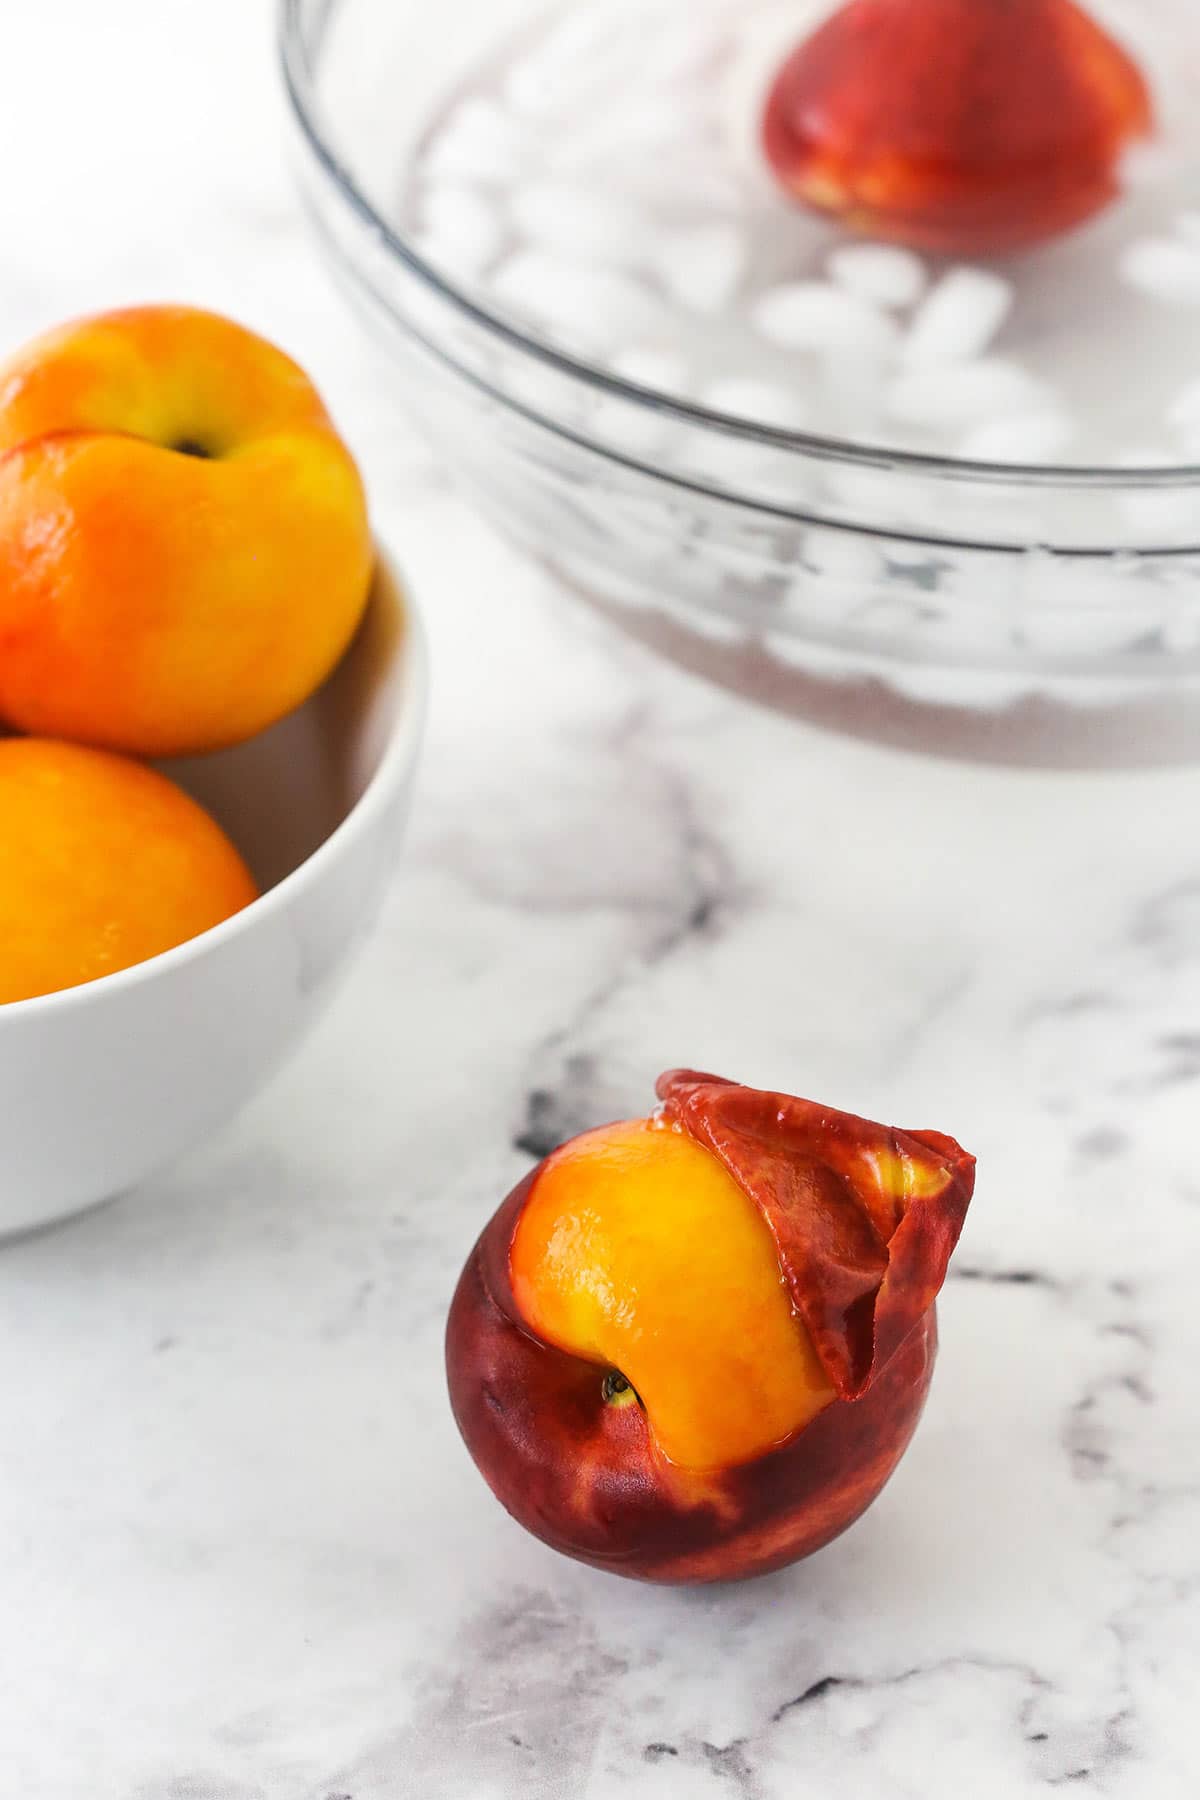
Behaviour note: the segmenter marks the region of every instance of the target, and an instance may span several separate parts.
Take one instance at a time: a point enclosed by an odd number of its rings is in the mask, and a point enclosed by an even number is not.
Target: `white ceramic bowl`
[[[250,863],[264,891],[259,901],[215,929],[155,959],[98,981],[34,1000],[0,1005],[0,1236],[48,1223],[124,1191],[198,1141],[240,1107],[275,1070],[316,1019],[378,910],[404,825],[416,771],[427,689],[425,646],[418,617],[388,563],[381,561],[368,614],[340,668],[303,708],[262,737],[233,751],[163,766],[221,821]]]

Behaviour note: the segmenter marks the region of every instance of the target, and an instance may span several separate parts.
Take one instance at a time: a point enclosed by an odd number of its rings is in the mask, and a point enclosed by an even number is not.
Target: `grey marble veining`
[[[1194,1688],[1200,1659],[1200,1436],[1195,1425],[1200,1235],[1200,771],[1079,774],[1015,771],[902,755],[756,713],[653,661],[559,594],[469,517],[396,420],[379,411],[369,354],[310,255],[282,167],[266,4],[56,0],[6,18],[0,325],[7,340],[87,306],[169,295],[217,305],[276,335],[312,367],[365,458],[381,527],[409,571],[431,620],[437,693],[419,806],[380,934],[317,1039],[240,1122],[157,1182],[72,1226],[0,1251],[0,1794],[56,1800],[822,1800],[841,1794],[896,1800],[1039,1800],[1057,1790],[1147,1800],[1195,1795]],[[745,1588],[680,1594],[628,1586],[556,1559],[509,1524],[472,1469],[449,1420],[440,1361],[444,1308],[475,1232],[530,1159],[575,1128],[646,1107],[654,1074],[682,1060],[959,1136],[981,1155],[980,1190],[943,1308],[943,1357],[924,1426],[897,1479],[865,1521],[810,1564]]]

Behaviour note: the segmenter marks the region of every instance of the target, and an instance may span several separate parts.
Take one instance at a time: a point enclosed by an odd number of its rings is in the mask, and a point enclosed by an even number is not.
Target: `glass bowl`
[[[477,284],[451,277],[401,224],[401,199],[428,130],[472,69],[550,15],[595,10],[604,0],[549,6],[533,0],[456,0],[436,33],[420,0],[282,0],[282,48],[305,208],[334,274],[378,342],[381,389],[404,419],[416,421],[484,513],[595,606],[681,663],[771,705],[892,740],[1022,760],[1142,761],[1193,757],[1200,739],[1200,465],[1057,467],[975,462],[764,426],[649,388],[514,321]],[[1180,51],[1172,118],[1200,119],[1200,58]],[[1165,0],[1130,0],[1146,16],[1200,44],[1200,20]],[[1179,168],[1200,171],[1200,136],[1182,145]]]

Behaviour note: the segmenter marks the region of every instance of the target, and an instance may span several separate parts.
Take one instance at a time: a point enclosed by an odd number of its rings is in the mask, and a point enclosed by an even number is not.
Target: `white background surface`
[[[376,401],[370,354],[309,252],[285,172],[268,8],[258,0],[42,0],[6,8],[0,76],[0,328],[11,341],[81,308],[160,297],[206,302],[271,333],[311,367],[364,460],[381,526],[410,570],[432,621],[437,697],[421,802],[382,932],[317,1040],[243,1121],[171,1174],[83,1222],[0,1253],[0,1794],[30,1800],[535,1800],[829,1800],[829,1795],[1025,1800],[1061,1786],[1134,1800],[1194,1795],[1200,1532],[1197,1095],[1200,1078],[1200,773],[1072,775],[1004,771],[892,753],[762,716],[651,661],[604,630],[479,527]],[[864,1523],[812,1564],[744,1590],[680,1595],[629,1587],[555,1559],[506,1521],[458,1446],[444,1396],[439,1345],[446,1302],[474,1232],[529,1159],[517,1143],[645,1108],[656,1070],[682,1060],[960,1137],[982,1157],[980,1192],[943,1310],[944,1356],[925,1426],[898,1479]]]

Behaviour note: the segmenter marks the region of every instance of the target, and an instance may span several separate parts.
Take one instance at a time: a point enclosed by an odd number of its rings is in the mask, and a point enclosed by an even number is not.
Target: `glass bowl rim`
[[[303,17],[306,0],[278,0],[278,44],[287,101],[309,149],[342,198],[361,221],[416,278],[463,317],[543,365],[610,398],[644,409],[650,407],[687,425],[802,455],[814,461],[949,480],[1039,489],[1056,487],[1115,493],[1200,488],[1200,463],[1135,467],[1077,464],[1028,464],[965,459],[774,427],[730,415],[633,382],[524,330],[475,299],[436,270],[372,203],[336,150],[321,122],[315,60],[309,53],[309,36]],[[1170,555],[1194,553],[1194,546],[1173,546],[1167,551],[1135,547],[1091,554]],[[322,36],[343,0],[323,0],[318,10],[318,36]]]

